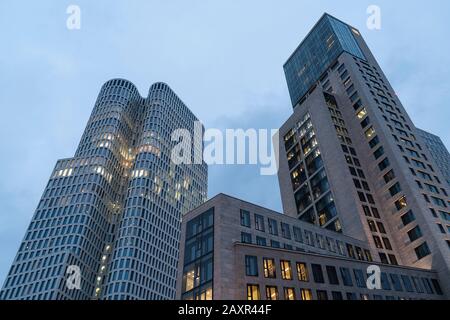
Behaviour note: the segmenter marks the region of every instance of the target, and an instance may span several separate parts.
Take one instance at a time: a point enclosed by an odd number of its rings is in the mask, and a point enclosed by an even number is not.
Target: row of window
[[[284,222],[280,222],[276,219],[271,218],[255,213],[253,222],[252,224],[250,211],[241,209],[240,212],[240,225],[246,228],[252,228],[253,224],[256,231],[261,232],[261,235],[253,236],[250,232],[241,231],[241,242],[246,243],[255,243],[262,246],[270,245],[271,247],[280,248],[281,246],[280,241],[272,239],[268,242],[266,238],[262,236],[266,231],[273,236],[279,236],[283,239],[292,241],[294,242],[284,243],[283,248],[290,250],[296,250],[305,251],[301,248],[293,247],[293,243],[304,244],[344,256],[360,260],[373,261],[369,250],[346,243],[345,245],[342,241],[295,226],[289,224]]]
[[[330,265],[325,265],[325,273],[323,266],[319,264],[311,263],[310,270],[305,262],[296,262],[292,263],[290,260],[280,259],[278,266],[275,258],[262,257],[262,277],[270,279],[275,279],[280,276],[282,280],[297,280],[301,282],[310,282],[310,271],[311,269],[312,279],[316,284],[322,284],[327,283],[331,285],[342,285],[346,287],[351,287],[366,288],[367,275],[362,269],[341,267],[337,267]],[[402,274],[390,273],[381,272],[381,288],[384,290],[394,290],[400,292],[411,292],[443,295],[437,279],[432,279]],[[257,256],[245,255],[245,272],[247,277],[260,277],[260,266],[258,263],[259,258]]]

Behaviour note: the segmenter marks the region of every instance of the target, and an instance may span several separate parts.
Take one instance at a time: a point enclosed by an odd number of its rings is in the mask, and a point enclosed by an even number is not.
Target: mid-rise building
[[[435,271],[373,262],[368,243],[300,220],[220,193],[183,217],[177,289],[177,299],[190,300],[226,299],[237,300],[384,300],[411,299],[445,299],[439,281],[438,275]],[[368,277],[367,272],[374,266],[380,268],[380,288],[370,290],[367,286]]]
[[[0,293],[0,299],[173,299],[175,295],[181,216],[202,203],[207,197],[207,167],[205,163],[176,165],[171,159],[171,150],[178,142],[171,139],[172,131],[180,128],[187,129],[194,137],[196,117],[165,83],[156,83],[151,86],[147,98],[142,98],[135,86],[131,82],[121,79],[113,79],[103,85],[74,157],[58,161],[52,173]],[[192,139],[192,150],[202,149],[201,139]],[[81,278],[78,288],[77,281],[67,282],[77,276],[77,269]]]

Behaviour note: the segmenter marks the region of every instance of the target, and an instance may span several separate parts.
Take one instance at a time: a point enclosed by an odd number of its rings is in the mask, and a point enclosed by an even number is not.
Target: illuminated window
[[[278,292],[278,288],[275,286],[266,286],[266,299],[269,300],[278,300],[279,298]]]
[[[185,274],[185,292],[188,291],[192,290],[194,287],[198,286],[200,281],[200,278],[199,271],[200,273],[199,266],[195,267],[195,266],[190,270],[188,270]]]
[[[301,300],[313,300],[312,293],[310,289],[300,289],[301,296]]]
[[[276,278],[275,260],[273,259],[265,258],[263,259],[264,273],[264,277],[267,278]]]
[[[357,113],[357,117],[360,119],[363,119],[367,114],[367,112],[365,108],[363,108]]]
[[[292,270],[290,261],[285,260],[281,260],[280,263],[281,267],[282,279],[287,280],[292,280]]]
[[[247,287],[247,300],[260,300],[260,292],[259,285],[253,284],[248,284]]]
[[[297,262],[296,267],[297,265],[297,270],[298,280],[301,281],[305,282],[309,281],[308,278],[308,272],[306,264],[304,263]]]
[[[212,300],[212,288],[207,288],[207,289],[202,291],[196,295],[195,300]]]
[[[284,299],[287,300],[295,300],[295,289],[293,288],[284,288]]]
[[[371,127],[365,131],[365,134],[366,138],[370,139],[371,138],[374,136],[375,132],[374,128],[372,127]]]

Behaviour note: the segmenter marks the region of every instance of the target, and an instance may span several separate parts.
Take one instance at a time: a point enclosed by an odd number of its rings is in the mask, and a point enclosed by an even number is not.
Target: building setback
[[[417,299],[445,299],[440,285],[438,275],[435,271],[401,266],[395,266],[372,261],[368,243],[299,220],[223,194],[219,194],[183,217],[176,299],[191,300],[223,299],[240,300],[273,300],[277,299],[296,300],[322,300]],[[379,266],[381,273],[381,288],[372,290],[366,287],[368,266]]]
[[[162,82],[151,85],[147,99],[142,98],[134,85],[127,80],[113,79],[103,85],[74,157],[57,162],[0,293],[0,299],[174,299],[181,220],[182,214],[196,207],[206,199],[207,189],[207,164],[189,165],[175,165],[171,160],[171,151],[176,142],[171,140],[172,131],[179,128],[185,128],[194,136],[194,123],[197,119],[169,87]],[[81,269],[81,289],[74,289],[67,285],[67,281],[73,270],[72,265]],[[193,149],[198,148],[202,149],[203,145],[192,145]]]
[[[429,132],[419,129],[417,129],[422,138],[424,142],[431,154],[437,166],[446,180],[450,187],[450,154],[440,137],[433,134]]]

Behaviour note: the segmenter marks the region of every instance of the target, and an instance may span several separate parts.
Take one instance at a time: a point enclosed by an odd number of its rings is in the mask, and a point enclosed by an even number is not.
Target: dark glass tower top
[[[317,81],[325,70],[340,56],[342,52],[347,52],[357,57],[365,60],[365,57],[357,42],[354,37],[353,33],[359,33],[356,29],[333,17],[325,13],[297,48],[284,65],[284,69],[290,95],[292,103],[294,107],[308,91],[313,84]]]

